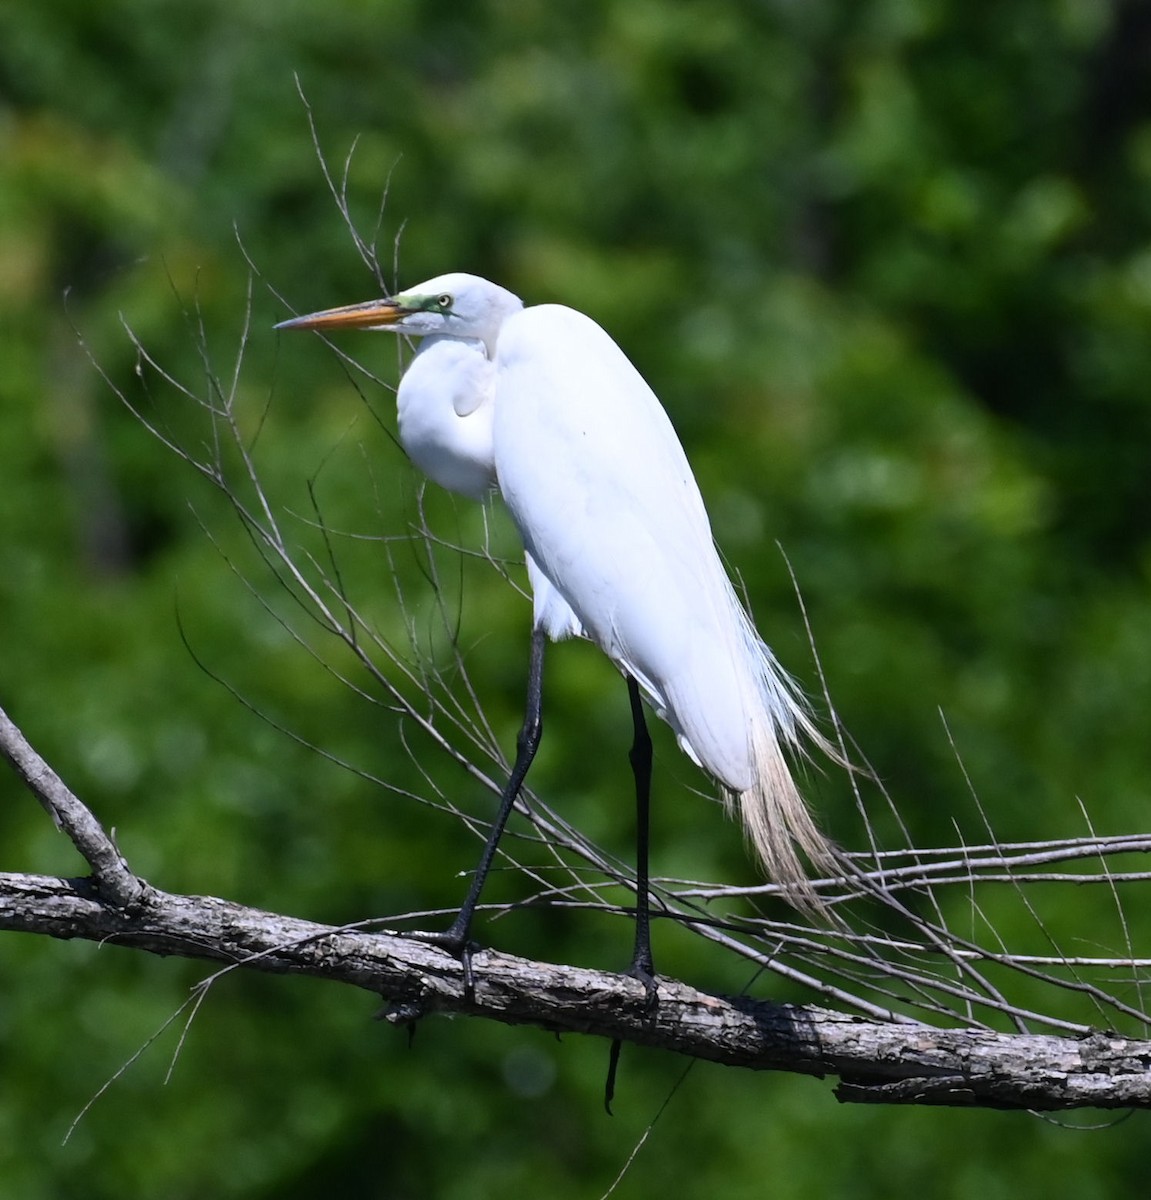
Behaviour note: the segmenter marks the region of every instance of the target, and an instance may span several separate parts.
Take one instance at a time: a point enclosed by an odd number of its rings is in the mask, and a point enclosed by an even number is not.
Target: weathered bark
[[[485,950],[474,954],[475,995],[465,996],[461,966],[451,955],[420,941],[386,934],[343,930],[249,908],[211,897],[173,895],[142,886],[137,903],[124,907],[103,901],[92,880],[0,874],[0,928],[105,942],[161,954],[199,958],[264,972],[309,975],[353,985],[385,999],[382,1017],[400,1024],[439,1011],[656,1046],[726,1065],[840,1078],[836,1094],[841,1101],[1053,1110],[1084,1107],[1151,1107],[1151,1043],[1098,1033],[1082,1039],[929,1027],[923,1024],[867,1021],[813,1006],[786,1005],[704,993],[679,982],[660,979],[658,1009],[649,1014],[642,985],[626,976],[526,960]]]

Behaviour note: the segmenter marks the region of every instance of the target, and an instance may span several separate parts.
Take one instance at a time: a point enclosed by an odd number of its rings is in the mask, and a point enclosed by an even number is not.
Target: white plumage
[[[554,639],[584,634],[635,680],[653,708],[674,729],[681,747],[738,801],[746,829],[768,872],[800,907],[820,907],[797,848],[820,870],[829,867],[834,852],[814,824],[792,778],[782,747],[800,749],[801,735],[826,748],[790,681],[756,631],[731,586],[714,545],[703,501],[680,442],[660,402],[621,350],[592,319],[559,304],[528,307],[504,289],[474,276],[450,273],[387,299],[299,318],[286,325],[313,328],[353,325],[424,336],[424,344],[401,381],[398,400],[400,439],[416,465],[440,485],[474,498],[497,486],[524,541],[533,591],[535,624]]]

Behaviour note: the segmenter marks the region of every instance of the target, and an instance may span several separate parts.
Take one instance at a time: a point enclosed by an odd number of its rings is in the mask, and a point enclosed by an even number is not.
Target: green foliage
[[[599,318],[653,382],[687,442],[726,554],[743,578],[764,634],[801,678],[815,682],[779,540],[798,578],[838,711],[894,793],[921,844],[985,837],[936,710],[944,710],[967,770],[1001,838],[1080,833],[1079,796],[1101,832],[1138,830],[1146,802],[1151,494],[1151,93],[1144,68],[1151,31],[1140,6],[1018,0],[994,7],[908,0],[777,4],[652,0],[276,3],[202,0],[2,1],[0,21],[0,703],[117,834],[133,865],[156,883],[333,921],[453,904],[476,847],[454,820],[324,760],[313,745],[399,789],[442,791],[480,814],[488,796],[386,709],[355,695],[267,611],[297,620],[219,497],[127,414],[87,357],[188,445],[205,434],[193,410],[140,364],[123,319],[156,362],[200,396],[208,386],[197,346],[225,379],[240,348],[250,260],[258,270],[237,404],[269,489],[294,517],[290,535],[315,548],[314,501],[371,621],[403,639],[386,553],[399,567],[420,651],[451,663],[419,554],[402,540],[420,513],[418,483],[389,437],[387,389],[350,380],[312,338],[280,343],[270,326],[288,311],[351,301],[452,268],[478,271],[537,301],[560,299]],[[0,947],[0,1197],[287,1197],[336,1188],[371,1196],[601,1195],[676,1082],[682,1063],[628,1050],[615,1122],[601,1117],[602,1047],[527,1031],[427,1021],[413,1043],[371,1022],[372,999],[300,981],[231,977],[211,991],[178,1055],[175,1027],[114,1082],[61,1145],[72,1117],[182,1002],[206,969],[114,950],[9,937]],[[1119,1195],[1138,1187],[1144,1156],[1138,1122],[1084,1139],[1020,1115],[839,1110],[820,1084],[695,1068],[678,1089],[618,1196]],[[584,646],[554,654],[537,788],[582,829],[627,854],[626,701],[610,667]],[[457,643],[503,745],[511,745],[520,700],[529,608],[490,568],[442,554],[447,596],[462,596]],[[656,870],[705,878],[751,879],[736,831],[698,800],[657,804]],[[506,919],[489,932],[506,949],[610,967],[626,960],[626,927],[547,911]],[[0,776],[4,869],[78,873],[82,864],[10,777]],[[324,184],[297,80],[362,231],[377,230],[383,282],[364,271]],[[742,987],[737,969],[669,936],[661,968],[705,986]],[[482,546],[485,514],[428,492],[427,517],[445,541]],[[664,736],[658,766],[660,795],[699,783]],[[394,347],[368,338],[349,349],[394,381]],[[827,825],[850,842],[850,806],[826,783]],[[515,555],[508,528],[490,513],[494,551]],[[317,645],[327,663],[352,671],[334,646]]]

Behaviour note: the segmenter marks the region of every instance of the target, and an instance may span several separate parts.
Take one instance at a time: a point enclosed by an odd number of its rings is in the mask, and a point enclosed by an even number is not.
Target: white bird
[[[835,851],[815,824],[793,780],[784,750],[801,751],[804,739],[833,754],[791,681],[754,628],[720,562],[700,493],[677,435],[656,396],[613,340],[590,317],[556,304],[527,307],[509,291],[475,276],[452,272],[382,300],[314,313],[284,322],[277,328],[329,330],[350,327],[392,331],[424,339],[397,389],[399,439],[414,463],[435,483],[474,499],[498,489],[524,542],[535,604],[528,711],[515,767],[464,910],[441,942],[464,951],[479,890],[538,741],[543,638],[587,637],[602,649],[628,679],[637,736],[632,752],[640,820],[635,974],[650,984],[651,958],[647,929],[647,791],[651,761],[639,695],[673,728],[682,749],[721,784],[726,800],[738,802],[745,829],[767,872],[794,905],[819,911],[823,904],[807,876],[802,855],[817,871],[831,870]]]

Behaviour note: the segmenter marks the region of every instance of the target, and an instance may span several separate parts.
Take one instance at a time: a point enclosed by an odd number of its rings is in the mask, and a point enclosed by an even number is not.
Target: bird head
[[[326,331],[341,328],[355,328],[390,331],[417,337],[442,336],[481,340],[492,356],[500,327],[505,319],[523,307],[522,301],[507,290],[479,277],[463,273],[442,275],[389,297],[299,316],[277,324],[276,329],[312,329]]]

